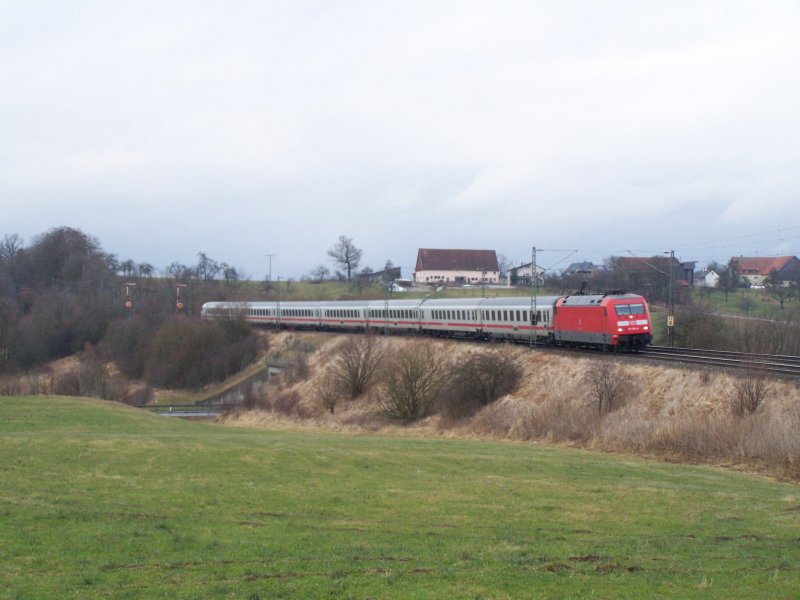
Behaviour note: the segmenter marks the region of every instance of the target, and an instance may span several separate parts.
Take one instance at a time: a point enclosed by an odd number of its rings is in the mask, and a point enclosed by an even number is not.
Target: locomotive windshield
[[[644,304],[619,304],[615,306],[616,314],[619,316],[634,314],[633,315],[645,314]]]

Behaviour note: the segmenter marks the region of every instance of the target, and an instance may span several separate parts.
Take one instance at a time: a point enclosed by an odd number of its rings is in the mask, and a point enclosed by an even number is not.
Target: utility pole
[[[669,346],[673,348],[674,342],[674,327],[675,323],[674,312],[674,300],[673,296],[674,280],[674,250],[670,250],[669,281],[668,299],[669,309],[667,320],[668,334]]]
[[[577,250],[542,249],[533,245],[531,256],[531,312],[530,325],[531,323],[529,347],[532,351],[538,343],[538,336],[536,335],[535,328],[538,324],[537,314],[538,312],[538,297],[539,281],[537,267],[537,253],[544,252],[552,252],[565,253],[564,257],[553,265],[543,269],[543,273],[552,269],[555,265],[578,252]]]
[[[281,315],[280,300],[280,276],[278,276],[278,287],[277,285],[278,294],[276,310],[276,329],[280,331],[280,319]]]
[[[269,268],[268,272],[266,290],[266,294],[268,295],[271,289],[272,267],[272,258],[277,256],[274,254],[265,254],[269,261]]]
[[[531,263],[531,313],[530,320],[531,324],[529,344],[529,350],[533,350],[538,342],[536,333],[535,332],[535,327],[537,323],[536,315],[537,311],[538,291],[538,277],[536,273],[536,258],[537,250],[536,246],[532,246]]]

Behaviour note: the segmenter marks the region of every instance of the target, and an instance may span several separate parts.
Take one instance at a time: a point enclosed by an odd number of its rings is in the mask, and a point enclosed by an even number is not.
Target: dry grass
[[[503,345],[501,351],[515,354],[525,373],[516,391],[464,418],[435,415],[405,426],[377,415],[367,396],[338,402],[333,414],[320,399],[319,390],[327,368],[344,341],[338,335],[314,336],[315,351],[308,356],[309,378],[279,387],[282,394],[291,393],[292,410],[258,410],[228,415],[224,420],[227,424],[251,427],[309,427],[317,429],[399,435],[503,439],[562,444],[604,451],[657,457],[665,460],[712,464],[762,472],[800,481],[800,387],[785,381],[771,381],[764,392],[759,409],[752,414],[737,413],[734,406],[743,384],[741,378],[722,372],[647,365],[623,357],[613,358],[618,375],[633,382],[616,410],[600,415],[586,376],[606,357],[535,352]],[[454,364],[470,352],[498,347],[460,343],[446,343],[447,352]],[[416,344],[417,340],[390,337],[386,342],[390,351]]]

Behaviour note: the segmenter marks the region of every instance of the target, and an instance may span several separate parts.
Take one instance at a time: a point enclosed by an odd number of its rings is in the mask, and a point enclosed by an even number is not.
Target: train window
[[[629,306],[631,307],[631,314],[643,314],[645,313],[644,304],[633,304]]]
[[[621,305],[621,304],[615,306],[616,314],[620,316],[630,314],[630,305]]]

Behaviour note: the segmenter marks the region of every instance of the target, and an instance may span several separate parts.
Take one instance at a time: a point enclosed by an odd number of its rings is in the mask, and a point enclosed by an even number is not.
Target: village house
[[[782,256],[778,257],[733,257],[730,262],[734,267],[739,278],[743,280],[748,286],[763,286],[768,276],[773,272],[776,279],[787,286],[792,282],[800,282],[800,260],[795,256]]]
[[[696,272],[694,275],[694,287],[719,288],[720,276],[715,270],[705,270],[701,272]]]
[[[498,284],[500,276],[496,250],[444,249],[419,248],[414,275],[414,281],[419,284],[438,285],[467,285]]]
[[[532,271],[531,266],[531,262],[509,269],[507,281],[508,286],[531,286],[532,279],[531,277]],[[536,270],[538,283],[542,284],[544,280],[544,275],[545,269],[539,265],[536,265],[535,272]]]

